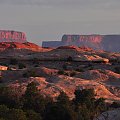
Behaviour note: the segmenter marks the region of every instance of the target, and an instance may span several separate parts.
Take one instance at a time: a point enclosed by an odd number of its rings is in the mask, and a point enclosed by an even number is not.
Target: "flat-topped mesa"
[[[0,42],[14,42],[23,43],[27,42],[26,38],[26,34],[23,32],[14,31],[6,30],[0,30]]]
[[[92,34],[94,35],[63,35],[62,39],[62,43],[65,45],[69,45],[82,46],[86,46],[90,47],[94,49],[103,50],[115,52],[120,52],[120,46],[119,48],[120,40],[120,35],[96,35]]]
[[[66,41],[71,42],[84,42],[82,41],[87,42],[91,42],[91,41],[96,43],[100,43],[102,40],[104,36],[105,35],[63,35],[62,40],[62,42],[68,42]]]
[[[42,45],[44,47],[52,47],[67,46],[71,46],[71,45],[80,47],[83,46],[89,47],[96,50],[103,50],[115,52],[120,52],[120,35],[99,35],[95,34],[89,35],[68,35],[70,34],[66,35],[67,34],[63,35],[62,40],[57,42],[58,41],[53,42],[55,41],[47,41],[49,42],[44,41]]]

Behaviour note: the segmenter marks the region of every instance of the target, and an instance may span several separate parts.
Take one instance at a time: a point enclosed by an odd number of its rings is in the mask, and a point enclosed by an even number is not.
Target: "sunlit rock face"
[[[86,46],[96,49],[101,49],[102,48],[101,44],[101,40],[102,41],[104,36],[100,35],[63,35],[62,40],[63,44],[67,46],[68,45],[82,46]]]
[[[98,35],[92,34],[94,35],[63,35],[62,40],[60,41],[50,41],[48,42],[44,41],[42,45],[44,47],[52,47],[67,46],[71,46],[71,45],[80,47],[83,46],[89,47],[94,49],[97,50],[102,50],[114,52],[120,52],[120,35]]]
[[[68,45],[83,46],[87,46],[92,48],[95,49],[100,50],[98,49],[103,50],[115,52],[120,52],[120,35],[63,35],[62,40],[62,41],[64,45]]]
[[[16,42],[23,43],[27,42],[25,33],[16,31],[2,30],[0,30],[0,42]]]

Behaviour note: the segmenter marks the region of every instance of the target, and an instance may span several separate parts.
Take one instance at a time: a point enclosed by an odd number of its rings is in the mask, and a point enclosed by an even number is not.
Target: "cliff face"
[[[0,30],[0,42],[16,42],[23,43],[27,42],[25,33],[16,31],[2,30]]]
[[[69,45],[82,46],[86,46],[90,47],[94,49],[98,49],[99,51],[99,49],[108,51],[119,52],[120,50],[119,44],[120,42],[120,35],[65,35],[62,37],[62,41],[64,45]]]
[[[107,51],[109,51],[113,52],[111,51],[116,52],[120,52],[120,35],[108,35],[104,36],[103,40],[101,42],[102,48]]]
[[[79,46],[84,46],[92,48],[96,50],[102,50],[114,52],[120,52],[120,46],[119,48],[120,39],[120,35],[63,35],[62,40],[60,41],[55,41],[43,42],[42,46],[45,47],[52,47],[67,46],[72,46],[70,45],[81,47]]]
[[[62,40],[63,44],[67,46],[71,45],[80,46],[86,46],[96,49],[101,49],[102,48],[101,44],[101,40],[102,41],[104,36],[98,35],[64,35],[62,38]]]

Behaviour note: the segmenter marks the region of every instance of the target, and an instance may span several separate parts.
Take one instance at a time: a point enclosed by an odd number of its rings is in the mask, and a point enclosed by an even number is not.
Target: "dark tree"
[[[27,120],[27,118],[25,112],[22,111],[24,110],[18,109],[13,109],[9,110],[9,111],[7,116],[8,120]]]
[[[72,110],[70,106],[57,104],[54,103],[54,104],[47,106],[44,118],[44,120],[76,120],[76,113]]]
[[[35,111],[36,112],[43,113],[44,110],[47,103],[46,104],[46,99],[41,95],[37,88],[36,83],[32,82],[28,84],[27,89],[24,95],[23,96],[23,105],[25,109],[31,109]]]
[[[76,90],[75,93],[75,100],[74,100],[76,104],[81,103],[81,104],[84,103],[91,102],[95,100],[95,94],[93,89],[84,89],[82,90]]]
[[[4,104],[8,106],[9,107],[15,107],[16,103],[16,99],[17,98],[13,97],[14,92],[13,94],[12,88],[11,90],[9,87],[0,87],[0,104]]]
[[[32,110],[27,110],[26,113],[27,119],[30,120],[42,120],[41,115],[40,114],[35,112]]]
[[[0,105],[0,118],[1,118],[5,119],[9,111],[9,108],[8,107],[4,105]]]
[[[61,92],[60,93],[60,94],[57,99],[57,103],[63,105],[63,104],[67,105],[71,104],[70,103],[69,97],[65,94],[67,93]]]

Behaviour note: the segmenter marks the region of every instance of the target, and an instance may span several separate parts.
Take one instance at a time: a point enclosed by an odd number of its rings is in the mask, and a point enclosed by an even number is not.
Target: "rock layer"
[[[0,30],[0,42],[15,42],[24,43],[28,41],[26,41],[26,37],[25,33],[16,31],[2,30]]]
[[[120,35],[63,35],[62,40],[57,42],[58,41],[55,41],[43,42],[42,46],[45,47],[53,47],[66,46],[70,46],[72,45],[80,47],[81,46],[85,46],[90,47],[97,50],[103,50],[115,52],[119,52],[120,50],[119,44],[120,42]]]

